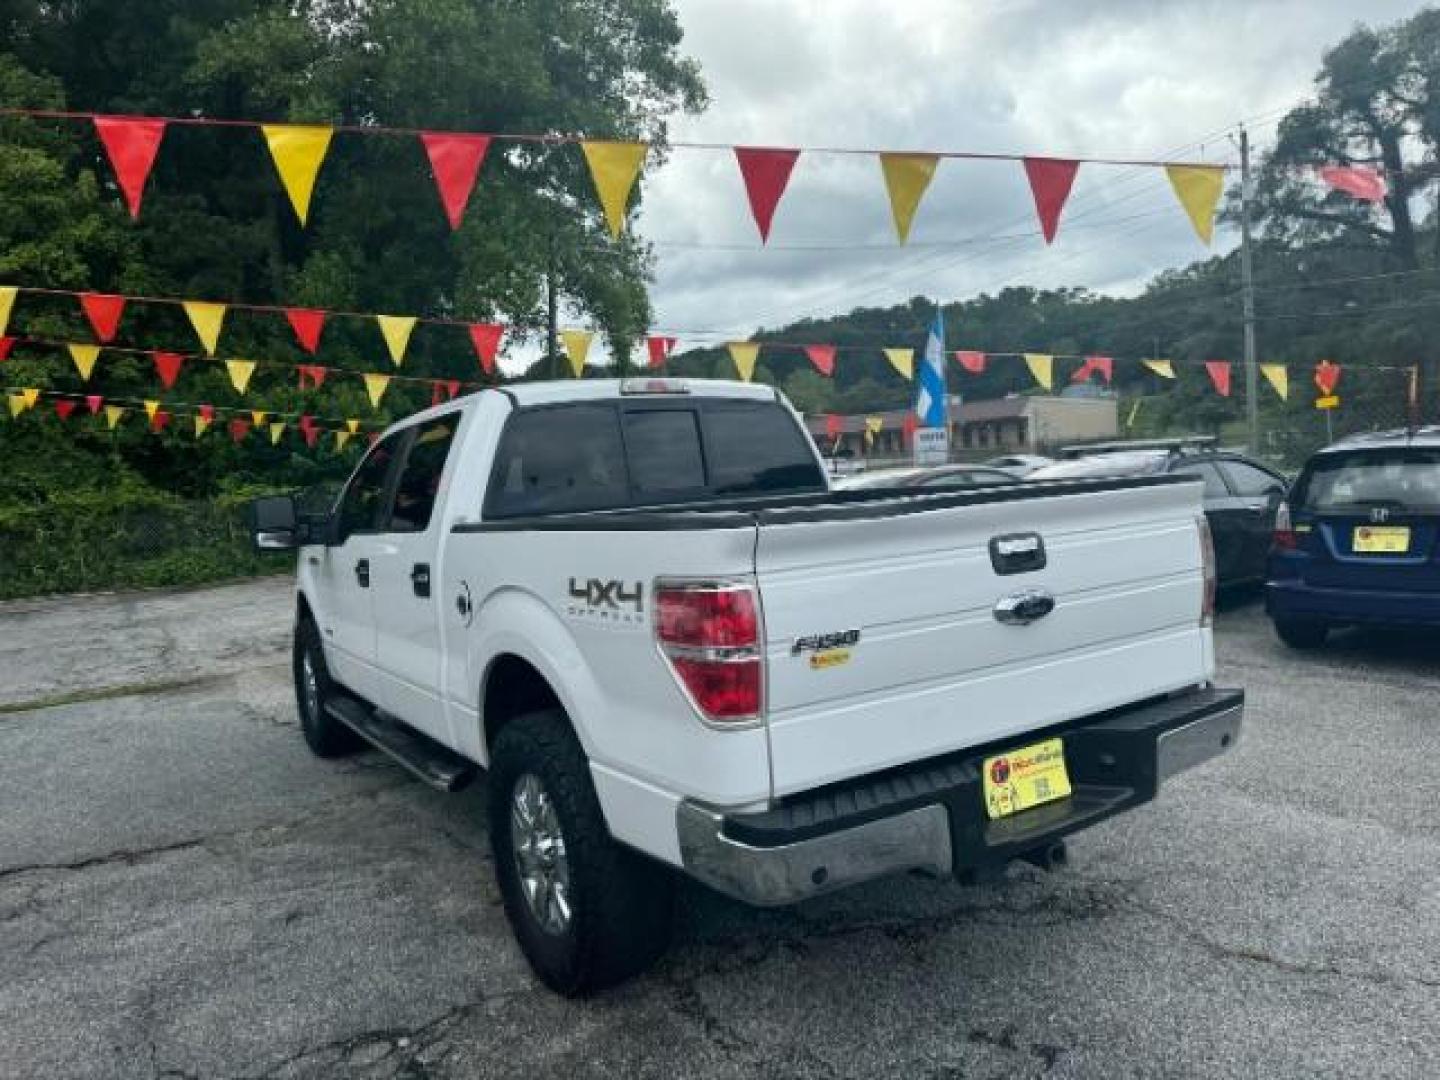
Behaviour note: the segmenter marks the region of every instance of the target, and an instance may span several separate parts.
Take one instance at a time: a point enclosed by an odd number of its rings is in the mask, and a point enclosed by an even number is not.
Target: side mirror
[[[276,496],[256,499],[249,506],[249,523],[253,545],[257,551],[277,551],[292,550],[300,546],[302,540],[295,500],[290,496]]]

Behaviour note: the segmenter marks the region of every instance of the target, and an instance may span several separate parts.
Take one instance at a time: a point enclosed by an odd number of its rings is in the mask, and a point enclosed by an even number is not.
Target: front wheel
[[[1299,650],[1312,650],[1324,645],[1328,636],[1329,628],[1325,623],[1314,620],[1276,619],[1274,624],[1277,635],[1287,646]]]
[[[666,949],[672,920],[673,876],[666,868],[616,843],[609,834],[591,781],[588,762],[563,713],[551,709],[518,717],[505,726],[494,744],[488,782],[489,827],[495,870],[506,911],[523,953],[542,982],[564,996],[578,996],[613,985],[647,968]]]
[[[303,735],[312,752],[323,758],[338,757],[357,749],[361,743],[357,736],[325,710],[326,700],[333,691],[317,626],[309,615],[303,615],[297,623],[293,649],[293,672],[297,703]]]

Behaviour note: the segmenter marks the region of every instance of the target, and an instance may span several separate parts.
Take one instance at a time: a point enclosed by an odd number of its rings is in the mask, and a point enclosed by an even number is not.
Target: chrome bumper
[[[1141,736],[1152,749],[1141,752],[1149,764],[1135,766],[1133,776],[1108,775],[1092,789],[1072,767],[1073,797],[993,822],[985,817],[979,777],[980,756],[962,760],[959,773],[964,779],[938,786],[923,796],[925,805],[910,804],[887,815],[847,826],[840,817],[834,828],[790,842],[751,844],[727,834],[725,814],[692,801],[682,801],[677,810],[677,832],[683,867],[688,874],[729,896],[757,906],[784,905],[869,880],[907,871],[920,871],[940,878],[962,869],[1000,865],[1114,814],[1152,799],[1162,782],[1230,750],[1240,739],[1243,703],[1188,718],[1170,713],[1162,725],[1135,724],[1136,717],[1113,719],[1065,732],[1066,740]]]

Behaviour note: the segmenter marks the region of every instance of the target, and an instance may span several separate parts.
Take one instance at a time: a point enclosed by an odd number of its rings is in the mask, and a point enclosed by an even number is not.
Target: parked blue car
[[[1359,624],[1440,627],[1440,426],[1351,437],[1316,453],[1303,468],[1279,513],[1269,563],[1265,605],[1280,639],[1296,649],[1322,646],[1331,628]]]

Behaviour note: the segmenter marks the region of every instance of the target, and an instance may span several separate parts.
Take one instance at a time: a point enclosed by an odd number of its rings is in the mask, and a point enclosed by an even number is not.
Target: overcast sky
[[[676,0],[688,54],[699,60],[713,101],[707,112],[674,122],[674,139],[782,146],[826,145],[1012,152],[1058,156],[1137,156],[1227,162],[1237,157],[1224,132],[1245,118],[1263,148],[1283,111],[1309,93],[1323,52],[1361,20],[1380,25],[1408,16],[1425,5],[1393,0],[1258,0],[1173,3],[1151,0]],[[908,248],[897,245],[878,163],[874,158],[802,154],[776,215],[769,246],[762,249],[731,153],[676,150],[662,167],[648,171],[638,229],[657,245],[656,326],[678,334],[682,350],[808,316],[821,316],[928,295],[949,301],[1020,284],[1131,292],[1156,272],[1206,255],[1159,171],[1082,165],[1053,246],[1042,243],[1022,168],[1007,162],[943,161],[915,219]],[[1230,247],[1235,238],[1217,233],[1216,248]]]

